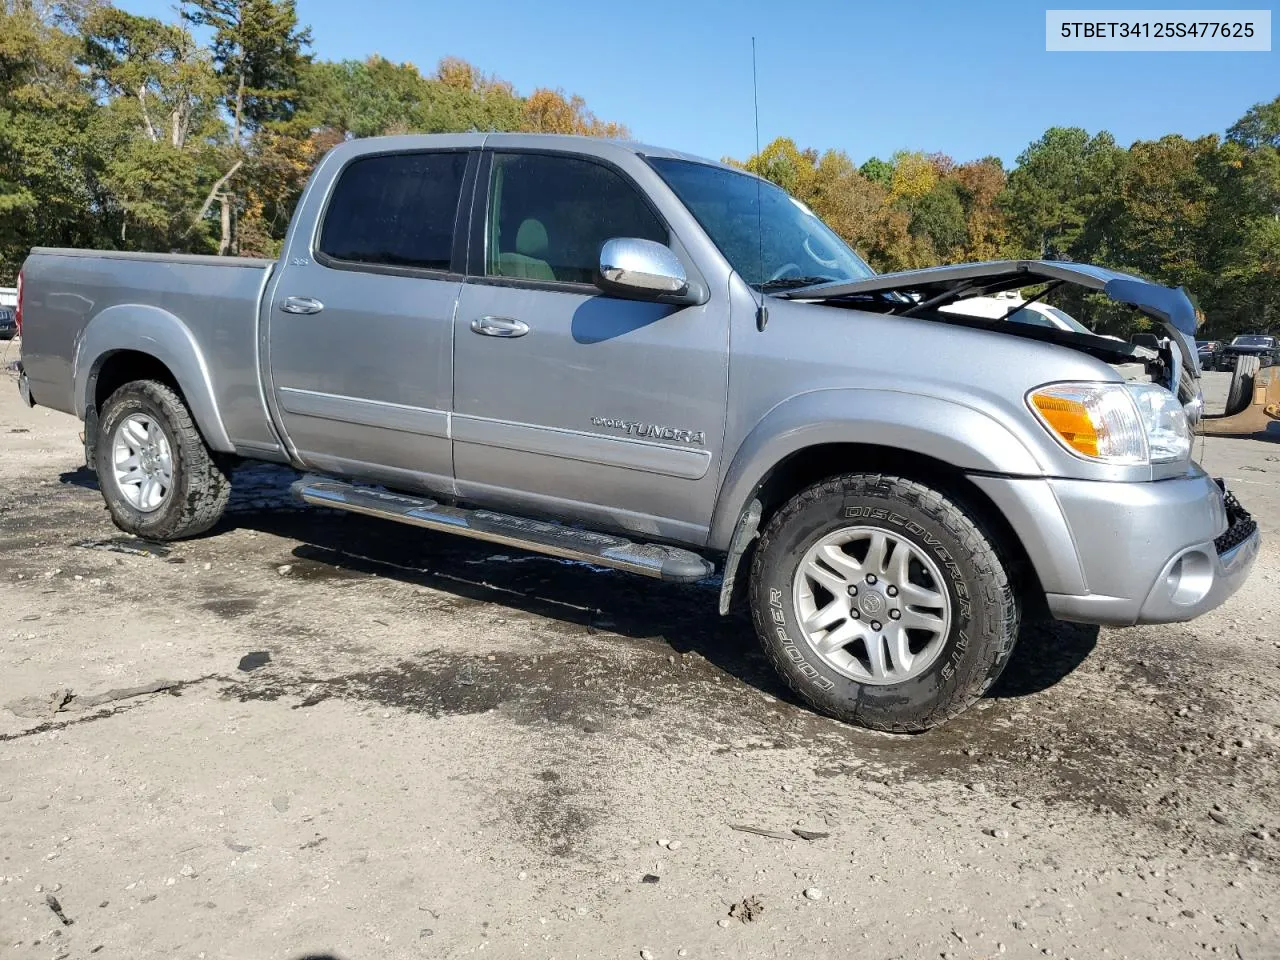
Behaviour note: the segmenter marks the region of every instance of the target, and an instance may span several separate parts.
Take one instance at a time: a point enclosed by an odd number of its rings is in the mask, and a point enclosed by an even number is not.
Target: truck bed
[[[141,350],[154,338],[147,325],[151,317],[193,342],[228,436],[239,441],[270,443],[274,442],[258,379],[258,310],[263,290],[276,261],[252,258],[51,248],[35,248],[24,265],[24,313],[23,364],[35,403],[79,416],[84,408],[83,390],[90,372],[77,369],[77,353],[94,331],[125,325]]]

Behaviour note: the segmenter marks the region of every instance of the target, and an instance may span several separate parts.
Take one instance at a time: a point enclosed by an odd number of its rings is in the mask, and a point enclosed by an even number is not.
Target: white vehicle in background
[[[1028,302],[1015,291],[995,295],[969,298],[940,308],[941,311],[993,320],[1004,319],[1009,322],[1105,337],[1114,340],[1123,340],[1118,337],[1095,333],[1059,308],[1038,301]]]

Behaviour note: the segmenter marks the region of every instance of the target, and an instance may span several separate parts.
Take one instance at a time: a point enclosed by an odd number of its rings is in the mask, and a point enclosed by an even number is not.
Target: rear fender
[[[234,448],[227,434],[216,403],[209,369],[200,347],[185,324],[173,314],[156,307],[132,304],[122,304],[104,309],[86,325],[77,344],[74,367],[74,397],[76,415],[83,421],[92,405],[98,374],[111,354],[126,350],[147,354],[165,365],[172,374],[206,443],[215,451],[233,453]]]

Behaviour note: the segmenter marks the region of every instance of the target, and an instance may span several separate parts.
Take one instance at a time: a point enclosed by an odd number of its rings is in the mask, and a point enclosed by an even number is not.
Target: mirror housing
[[[658,242],[637,238],[614,238],[605,242],[600,253],[596,284],[604,292],[629,298],[682,302],[690,292],[690,284],[683,264],[670,248]]]

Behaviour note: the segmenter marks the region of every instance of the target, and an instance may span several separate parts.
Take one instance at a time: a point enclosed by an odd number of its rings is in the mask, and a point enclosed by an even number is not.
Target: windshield
[[[766,289],[794,288],[820,282],[857,280],[874,276],[874,272],[806,206],[774,185],[750,175],[703,163],[665,158],[649,158],[651,164],[691,212],[736,272],[754,287]]]
[[[1079,333],[1083,333],[1092,335],[1092,331],[1058,308],[1038,303],[1034,308],[1026,307],[1019,309],[1007,318],[1009,322],[1058,329],[1064,329]]]
[[[1060,309],[1052,306],[1044,305],[1043,309],[1057,319],[1062,326],[1075,332],[1093,335],[1093,331]]]
[[[1234,338],[1233,345],[1246,346],[1271,346],[1274,341],[1273,337],[1258,335],[1242,335]]]

